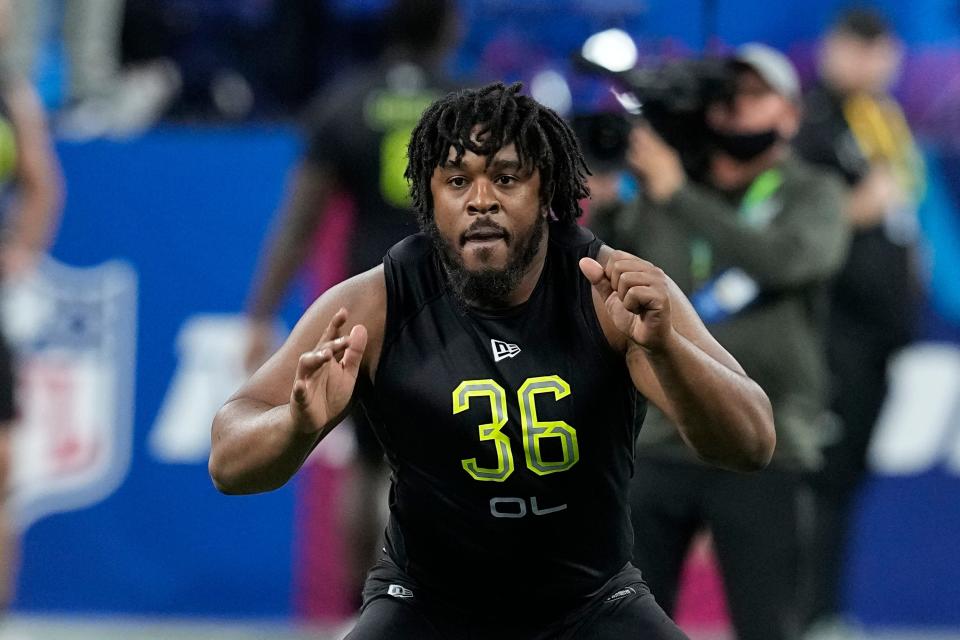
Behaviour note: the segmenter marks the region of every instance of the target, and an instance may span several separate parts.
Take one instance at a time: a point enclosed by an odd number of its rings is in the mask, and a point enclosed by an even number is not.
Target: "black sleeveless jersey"
[[[593,307],[590,285],[577,266],[583,256],[595,257],[601,244],[588,230],[551,224],[548,250],[542,275],[527,303],[496,313],[466,310],[454,300],[431,240],[419,233],[395,245],[384,259],[388,302],[385,337],[373,387],[363,390],[363,400],[392,467],[390,515],[386,539],[388,555],[422,588],[453,605],[496,616],[509,609],[555,615],[585,602],[629,561],[632,545],[627,485],[632,472],[636,397],[623,357],[609,348]]]

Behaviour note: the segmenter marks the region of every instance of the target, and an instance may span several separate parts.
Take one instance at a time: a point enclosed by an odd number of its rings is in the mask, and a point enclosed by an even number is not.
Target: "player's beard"
[[[469,305],[490,308],[500,308],[508,306],[508,298],[517,287],[536,257],[546,229],[547,221],[545,216],[538,215],[534,225],[524,237],[514,236],[509,244],[507,263],[503,268],[484,267],[478,270],[469,270],[464,263],[462,256],[452,245],[458,240],[446,240],[440,233],[432,217],[426,223],[423,229],[432,240],[448,276],[448,280],[457,303],[462,307]]]

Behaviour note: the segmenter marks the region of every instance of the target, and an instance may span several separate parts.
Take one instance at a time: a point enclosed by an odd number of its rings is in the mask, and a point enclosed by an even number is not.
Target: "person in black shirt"
[[[809,476],[814,492],[814,522],[810,564],[810,591],[807,615],[810,625],[824,628],[826,634],[839,625],[841,572],[853,501],[866,469],[866,452],[887,391],[887,364],[894,353],[911,339],[918,296],[914,265],[916,209],[924,188],[923,164],[899,105],[888,94],[901,58],[900,46],[887,22],[872,10],[857,9],[843,14],[825,39],[821,49],[820,80],[805,98],[806,118],[794,143],[799,156],[834,171],[850,185],[845,211],[854,231],[848,257],[832,288],[826,347],[833,381],[831,410],[837,416],[835,433],[824,450],[824,466]]]
[[[346,240],[349,246],[347,272],[352,277],[378,264],[389,247],[416,229],[409,214],[410,200],[404,173],[408,138],[424,108],[452,88],[439,69],[456,38],[456,17],[454,4],[449,0],[397,0],[386,20],[388,41],[381,56],[369,66],[345,70],[315,101],[307,117],[307,141],[305,153],[293,174],[290,189],[279,211],[273,233],[267,238],[249,296],[248,311],[254,329],[246,360],[251,369],[261,365],[272,350],[274,338],[274,317],[292,278],[305,261],[315,230],[322,225],[332,193],[346,192],[356,205],[353,231]]]
[[[291,280],[306,259],[317,230],[324,222],[333,194],[345,194],[353,204],[351,230],[345,238],[348,277],[377,265],[386,251],[395,243],[415,230],[404,172],[409,135],[423,110],[450,87],[439,68],[455,39],[456,23],[455,5],[449,0],[396,0],[387,18],[387,43],[381,56],[370,66],[345,70],[317,99],[308,118],[309,130],[305,154],[293,174],[292,185],[265,246],[249,295],[248,308],[251,329],[246,358],[248,370],[255,370],[269,355],[275,345],[275,315]],[[385,469],[382,451],[362,411],[351,416],[357,452],[350,490],[357,498],[345,503],[344,519],[346,532],[348,582],[360,583],[374,560],[382,529],[382,510]]]
[[[356,401],[369,413],[392,467],[390,512],[384,555],[368,576],[361,617],[348,638],[622,638],[673,639],[686,637],[659,608],[630,561],[632,538],[627,489],[633,462],[637,392],[674,418],[684,438],[701,458],[732,469],[755,470],[767,465],[775,445],[771,408],[765,393],[709,334],[678,287],[654,265],[604,245],[575,222],[587,194],[583,157],[572,131],[558,115],[512,87],[499,84],[450,94],[427,109],[412,135],[407,172],[421,231],[394,246],[380,265],[333,288],[312,305],[283,346],[219,411],[213,423],[210,474],[218,490],[232,494],[268,491],[283,485]]]

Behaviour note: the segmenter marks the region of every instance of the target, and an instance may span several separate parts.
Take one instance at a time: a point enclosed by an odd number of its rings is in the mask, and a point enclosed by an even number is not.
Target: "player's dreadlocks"
[[[462,158],[466,150],[485,156],[489,165],[498,150],[511,143],[515,144],[520,161],[524,167],[536,167],[540,174],[542,203],[550,208],[560,223],[571,223],[583,213],[577,201],[590,195],[585,180],[589,173],[578,142],[570,128],[558,114],[529,97],[520,94],[521,82],[507,86],[499,82],[481,88],[454,92],[432,104],[423,114],[412,134],[408,149],[408,165],[404,175],[410,183],[413,207],[422,226],[432,215],[433,206],[430,182],[435,168],[447,162],[450,147],[455,149],[457,162]],[[475,126],[481,128],[471,137]]]

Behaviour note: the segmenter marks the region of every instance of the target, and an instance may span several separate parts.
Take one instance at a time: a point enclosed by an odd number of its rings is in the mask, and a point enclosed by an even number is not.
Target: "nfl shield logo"
[[[131,265],[114,261],[89,269],[72,268],[47,258],[34,273],[8,284],[3,295],[5,332],[17,355],[19,424],[13,434],[13,462],[10,502],[16,524],[21,530],[48,514],[82,508],[106,498],[120,485],[127,471],[132,451],[133,390],[135,359],[137,280]]]

